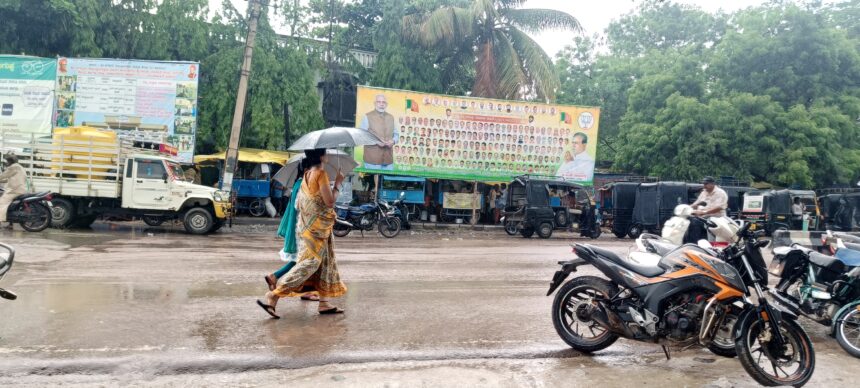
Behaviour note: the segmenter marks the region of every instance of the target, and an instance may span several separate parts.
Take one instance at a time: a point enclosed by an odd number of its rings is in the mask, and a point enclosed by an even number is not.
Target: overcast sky
[[[569,13],[578,19],[585,30],[584,34],[589,36],[599,32],[606,28],[611,21],[631,11],[640,4],[641,0],[600,0],[596,1],[570,0],[528,0],[523,8],[547,8],[560,10]],[[692,4],[712,13],[720,9],[729,12],[761,4],[767,1],[761,0],[675,0],[676,3]],[[552,57],[564,47],[572,42],[574,36],[568,32],[560,33],[556,31],[547,31],[533,37],[537,40],[548,54]],[[244,13],[247,6],[247,0],[231,0],[236,7]],[[220,8],[221,0],[209,0],[212,10]],[[285,32],[284,28],[280,30],[276,29],[280,32]]]

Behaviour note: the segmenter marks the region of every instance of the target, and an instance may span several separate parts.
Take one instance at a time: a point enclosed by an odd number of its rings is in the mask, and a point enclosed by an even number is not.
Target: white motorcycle
[[[684,204],[675,207],[674,216],[665,223],[659,236],[652,234],[642,234],[636,240],[636,250],[628,253],[628,260],[639,265],[656,266],[662,257],[667,253],[686,243],[693,243],[693,241],[684,241],[691,222],[690,218],[697,218],[707,226],[708,232],[708,240],[702,240],[694,242],[705,249],[723,248],[730,244],[738,241],[737,233],[742,225],[727,217],[713,217],[706,219],[694,216],[692,206]]]

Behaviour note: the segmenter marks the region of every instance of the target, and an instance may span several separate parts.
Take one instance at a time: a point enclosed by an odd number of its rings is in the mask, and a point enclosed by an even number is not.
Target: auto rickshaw
[[[637,189],[631,222],[626,234],[631,238],[636,239],[645,231],[658,234],[664,223],[673,216],[674,208],[678,205],[691,203],[696,197],[702,186],[698,184],[690,184],[682,182],[641,183]]]
[[[637,182],[614,182],[605,186],[600,190],[602,198],[601,205],[603,213],[603,219],[616,237],[620,238],[624,238],[627,234],[631,225],[633,216],[633,210],[635,205],[636,193],[640,184]]]
[[[821,225],[821,214],[815,192],[808,190],[784,190],[769,190],[765,191],[757,190],[747,192],[744,196],[743,207],[741,214],[741,220],[752,223],[751,230],[765,230],[768,235],[772,235],[777,230],[800,230],[804,229],[803,223],[807,223],[806,230],[818,230]],[[803,215],[792,214],[792,205],[795,198],[799,198],[803,208]]]
[[[836,231],[852,231],[860,229],[860,192],[852,192],[850,193],[841,193],[822,195],[818,199],[823,220],[825,225],[824,229]]]
[[[567,229],[577,224],[582,237],[596,238],[600,236],[601,232],[592,198],[584,186],[556,177],[533,175],[524,175],[515,178],[508,187],[509,191],[504,211],[506,228],[512,228],[518,231],[524,238],[531,238],[536,232],[540,238],[549,239],[555,229]]]

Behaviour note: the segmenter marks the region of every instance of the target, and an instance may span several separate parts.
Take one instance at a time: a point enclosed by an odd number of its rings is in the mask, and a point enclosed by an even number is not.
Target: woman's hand
[[[336,176],[335,181],[335,185],[336,187],[340,187],[341,184],[345,178],[345,177],[340,170],[338,170]]]

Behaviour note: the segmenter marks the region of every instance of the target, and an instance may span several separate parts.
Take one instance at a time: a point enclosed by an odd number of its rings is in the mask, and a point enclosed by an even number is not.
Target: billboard
[[[182,162],[192,162],[196,128],[199,64],[188,62],[163,62],[107,59],[59,58],[57,62],[55,127],[83,125],[133,134],[138,138],[161,139],[167,143],[166,150]]]
[[[545,104],[533,102],[499,100],[430,94],[407,91],[364,87],[359,87],[357,93],[356,126],[376,134],[383,142],[374,146],[356,147],[355,156],[360,172],[408,175],[432,178],[490,181],[507,181],[516,175],[529,174],[556,175],[588,185],[592,184],[600,108]]]
[[[52,129],[51,120],[53,110],[56,67],[56,60],[32,57],[0,55],[0,130],[27,133],[50,135]]]

